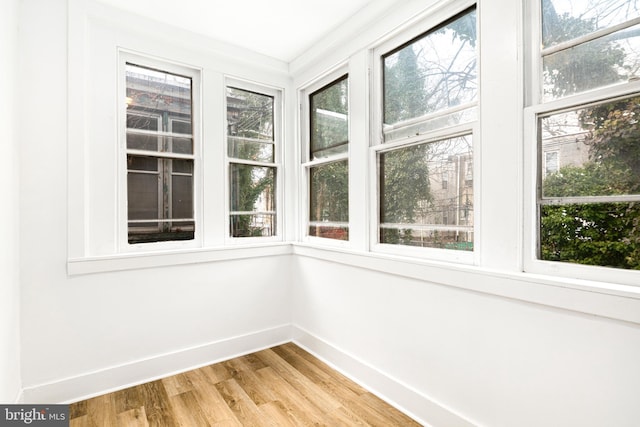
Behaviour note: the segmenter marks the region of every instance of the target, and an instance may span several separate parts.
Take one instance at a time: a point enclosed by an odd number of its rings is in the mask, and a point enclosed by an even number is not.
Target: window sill
[[[270,256],[289,255],[293,252],[290,244],[281,242],[273,243],[242,246],[229,246],[222,248],[205,248],[156,252],[117,254],[118,255],[69,259],[67,263],[67,275],[72,276],[99,273],[181,265],[205,263]]]
[[[295,243],[293,249],[294,254],[400,276],[445,286],[507,298],[544,306],[563,309],[585,314],[598,316],[631,323],[640,324],[640,287],[582,280],[561,278],[553,276],[490,269],[475,266],[380,254],[371,252],[359,252],[342,249],[315,246],[303,243]]]

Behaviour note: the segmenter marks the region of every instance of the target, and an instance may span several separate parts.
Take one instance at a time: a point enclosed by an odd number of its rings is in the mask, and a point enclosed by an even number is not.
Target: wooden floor
[[[90,426],[156,426],[161,427],[184,426],[190,427],[209,426],[390,426],[420,426],[416,422],[346,378],[294,344],[286,344],[245,356],[72,404],[70,408],[71,427]]]

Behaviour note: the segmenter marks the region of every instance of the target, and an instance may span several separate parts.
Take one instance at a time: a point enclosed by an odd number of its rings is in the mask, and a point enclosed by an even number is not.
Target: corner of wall
[[[374,367],[307,331],[293,324],[293,342],[297,345],[309,352],[355,382],[361,385],[371,392],[417,421],[424,425],[454,427],[472,427],[476,425],[451,409]],[[428,425],[425,420],[429,420]]]

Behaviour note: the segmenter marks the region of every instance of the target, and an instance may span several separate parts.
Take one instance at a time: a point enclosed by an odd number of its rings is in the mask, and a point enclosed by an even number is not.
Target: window
[[[478,86],[476,45],[477,31],[475,6],[457,14],[405,43],[397,38],[376,49],[381,69],[381,110],[380,114],[381,142],[373,147],[377,161],[378,177],[378,220],[376,235],[377,242],[384,245],[409,246],[463,252],[474,251],[474,169],[473,131],[477,114]]]
[[[640,76],[640,5],[626,0],[591,0],[583,2],[569,2],[561,0],[538,0],[538,6],[540,47],[537,70],[532,77],[534,91],[527,113],[532,123],[537,145],[535,195],[536,201],[535,234],[536,247],[532,258],[557,263],[611,267],[619,269],[640,269],[640,93],[635,82]]]
[[[559,168],[559,151],[544,151],[545,161],[545,166],[544,173],[545,179],[549,175],[558,172]]]
[[[192,78],[128,62],[125,66],[126,94],[126,142],[128,243],[133,244],[194,239],[195,224],[194,209],[194,141],[192,127]]]
[[[228,85],[226,90],[227,122],[227,153],[229,161],[229,235],[233,238],[264,237],[272,237],[277,235],[277,218],[276,214],[278,166],[276,162],[278,149],[276,142],[279,130],[276,125],[276,115],[279,98],[276,94],[267,94]]]
[[[308,195],[309,199],[308,236],[342,240],[349,240],[349,203],[348,194],[349,186],[348,149],[349,139],[348,76],[345,75],[308,95],[309,126],[309,140],[306,166],[308,174]]]

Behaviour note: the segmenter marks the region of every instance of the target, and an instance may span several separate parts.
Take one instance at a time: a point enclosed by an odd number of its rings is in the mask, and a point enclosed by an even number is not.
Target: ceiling
[[[179,27],[251,50],[289,63],[341,24],[347,21],[370,3],[380,3],[381,0],[179,0],[97,0],[103,3],[138,14],[143,15],[154,20]],[[388,4],[394,3],[388,0]]]

